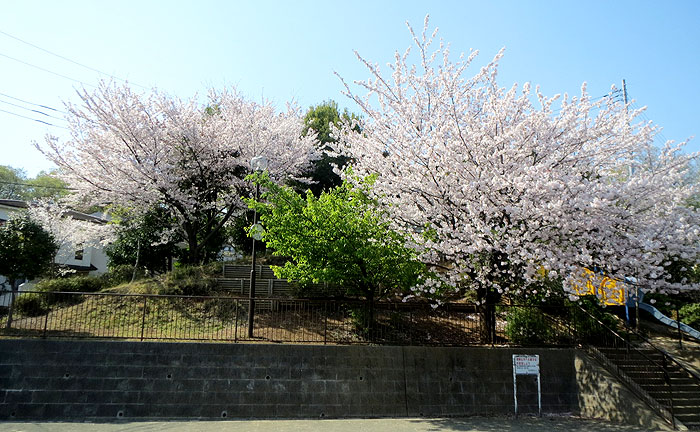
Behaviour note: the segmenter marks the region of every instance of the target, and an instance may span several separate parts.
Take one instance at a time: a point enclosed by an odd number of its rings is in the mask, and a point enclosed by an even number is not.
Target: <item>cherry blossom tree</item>
[[[580,96],[546,96],[529,84],[501,88],[496,80],[502,52],[471,76],[467,73],[479,53],[475,51],[451,61],[449,46],[435,40],[437,29],[429,36],[427,16],[422,34],[417,36],[409,25],[414,44],[402,54],[397,51],[387,73],[357,54],[369,71],[370,80],[345,83],[346,93],[364,112],[363,134],[350,133],[351,125],[345,125],[338,150],[355,159],[357,174],[379,174],[373,191],[397,224],[411,234],[424,259],[444,269],[444,278],[456,287],[467,286],[495,293],[532,294],[555,281],[567,290],[580,281],[582,268],[598,268],[614,279],[634,276],[650,290],[675,290],[689,287],[688,283],[672,281],[667,269],[677,260],[698,260],[699,213],[685,204],[698,187],[683,180],[695,156],[682,154],[683,144],[667,143],[656,157],[652,141],[658,129],[651,124],[635,123],[638,113],[611,98],[592,99],[583,84]],[[417,294],[436,287],[429,285],[415,288]]]
[[[28,209],[29,218],[40,225],[43,229],[51,235],[57,245],[56,256],[54,262],[65,265],[74,255],[75,251],[90,248],[102,248],[111,242],[114,237],[114,226],[99,218],[78,213],[63,206],[50,201],[36,201],[31,203]]]
[[[98,204],[115,204],[141,212],[160,206],[168,209],[178,222],[173,230],[186,239],[188,247],[186,262],[195,263],[202,261],[207,244],[217,235],[228,221],[245,207],[241,199],[250,186],[243,179],[248,172],[250,158],[264,154],[269,160],[268,169],[274,179],[298,176],[315,157],[315,141],[313,137],[302,137],[303,126],[299,109],[291,105],[281,114],[269,103],[258,104],[245,99],[234,90],[209,91],[206,103],[202,104],[195,98],[184,100],[156,91],[141,95],[127,86],[117,86],[104,83],[94,92],[78,91],[82,104],[78,106],[68,105],[71,139],[65,142],[50,136],[43,145],[36,146],[61,169],[64,179],[79,190],[75,198]]]

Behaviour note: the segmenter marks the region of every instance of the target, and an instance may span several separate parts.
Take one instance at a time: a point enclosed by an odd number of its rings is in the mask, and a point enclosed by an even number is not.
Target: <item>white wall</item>
[[[107,272],[108,259],[102,247],[88,247],[83,252],[83,259],[79,260],[75,259],[75,251],[73,247],[62,246],[59,250],[54,261],[58,264],[90,267],[90,264],[98,268],[89,274],[98,275]],[[19,208],[0,205],[0,219],[7,220],[12,214],[27,210]]]

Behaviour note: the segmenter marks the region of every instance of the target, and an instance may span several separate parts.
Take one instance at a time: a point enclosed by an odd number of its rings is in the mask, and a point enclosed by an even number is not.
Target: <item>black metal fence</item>
[[[426,303],[376,302],[370,310],[366,302],[339,300],[293,300],[273,298],[256,298],[252,338],[248,337],[248,299],[229,297],[205,297],[107,293],[19,292],[12,308],[0,316],[0,332],[5,336],[38,337],[101,338],[143,340],[254,341],[296,343],[345,344],[431,345],[460,346],[485,344],[508,345],[570,345],[573,341],[568,308],[545,310],[529,306],[499,305],[495,307],[495,326],[487,329],[482,318],[488,308],[465,304],[449,303],[436,308]]]

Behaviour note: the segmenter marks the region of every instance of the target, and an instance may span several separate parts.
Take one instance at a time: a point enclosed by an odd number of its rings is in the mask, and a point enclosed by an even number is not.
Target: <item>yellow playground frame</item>
[[[625,305],[627,294],[627,285],[625,282],[596,273],[586,268],[583,268],[577,282],[572,286],[575,293],[580,296],[591,295],[596,295],[602,304],[609,305]]]

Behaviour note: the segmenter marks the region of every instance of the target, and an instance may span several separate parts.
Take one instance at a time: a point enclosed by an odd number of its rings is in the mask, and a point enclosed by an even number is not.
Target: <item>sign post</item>
[[[539,355],[519,355],[515,354],[512,356],[513,360],[513,373],[515,414],[517,418],[518,412],[517,387],[517,375],[536,375],[537,381],[537,390],[538,412],[541,417],[542,412],[541,407],[541,388],[539,362]]]

